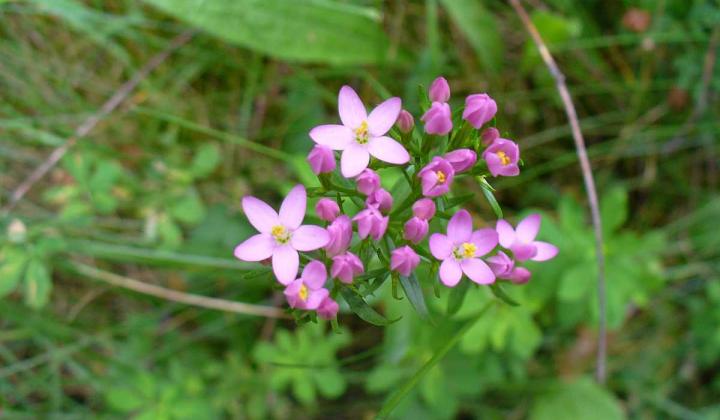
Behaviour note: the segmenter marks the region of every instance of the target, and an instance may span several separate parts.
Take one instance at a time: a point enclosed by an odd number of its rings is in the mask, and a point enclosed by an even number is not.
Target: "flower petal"
[[[498,243],[498,234],[494,229],[490,228],[485,228],[474,231],[472,234],[470,240],[476,247],[475,257],[480,257],[486,254],[492,250]]]
[[[528,244],[515,242],[510,249],[513,253],[515,259],[519,261],[524,261],[532,258],[536,255],[537,251],[537,247],[532,243]]]
[[[309,293],[304,305],[304,309],[309,310],[314,310],[318,308],[324,299],[329,296],[329,290],[322,288],[318,290],[313,290],[309,291]]]
[[[245,214],[252,226],[262,233],[270,233],[273,227],[280,224],[278,215],[275,210],[264,202],[252,196],[245,196],[242,200],[242,207]]]
[[[455,215],[450,220],[447,227],[447,234],[451,241],[456,244],[460,244],[469,241],[472,233],[472,218],[468,211],[462,209],[455,213]]]
[[[376,136],[381,136],[387,133],[396,122],[400,112],[402,103],[401,99],[397,97],[393,97],[383,102],[372,110],[368,117],[368,129],[371,135]]]
[[[264,260],[272,256],[275,245],[275,241],[271,235],[263,233],[252,236],[237,246],[234,251],[234,256],[240,260],[254,262]]]
[[[495,282],[495,275],[488,265],[485,262],[478,258],[464,259],[460,264],[463,272],[474,282],[480,284],[490,284]]]
[[[450,256],[452,252],[453,246],[453,242],[445,235],[437,233],[431,235],[429,239],[429,244],[430,250],[433,256],[439,260],[444,260]]]
[[[525,243],[529,243],[533,241],[537,235],[540,227],[541,218],[539,214],[532,214],[527,217],[521,221],[518,224],[515,232],[518,240]]]
[[[293,248],[299,251],[312,251],[323,247],[327,245],[330,239],[330,237],[326,229],[318,226],[310,225],[304,225],[297,228],[292,234],[290,242]]]
[[[272,263],[273,271],[278,281],[283,285],[287,285],[296,278],[299,266],[299,253],[289,245],[284,245],[275,248],[272,255]]]
[[[363,170],[367,168],[369,162],[370,156],[366,148],[356,144],[352,144],[343,151],[341,158],[341,172],[344,177],[348,178],[352,178],[360,174]]]
[[[316,260],[313,260],[306,265],[302,273],[301,277],[305,283],[310,289],[314,290],[319,289],[325,284],[327,277],[327,273],[325,265],[321,262]]]
[[[307,196],[305,188],[302,184],[298,184],[290,191],[282,203],[279,212],[279,220],[283,225],[292,230],[297,229],[303,221],[305,215]]]
[[[342,150],[354,140],[354,135],[351,129],[342,125],[330,124],[332,125],[322,125],[314,127],[309,134],[312,140],[321,145],[326,146],[334,150]]]
[[[460,264],[456,260],[449,258],[444,260],[440,267],[439,272],[440,278],[442,283],[448,287],[452,287],[456,286],[462,277],[462,272]]]
[[[515,232],[511,225],[506,221],[502,219],[497,221],[496,230],[498,234],[499,242],[502,247],[509,249],[512,245],[515,240]]]
[[[349,86],[345,85],[340,90],[338,100],[338,109],[341,121],[347,127],[351,129],[356,129],[361,125],[363,121],[367,120],[367,113],[363,103],[355,91]]]
[[[368,145],[368,150],[371,155],[382,161],[394,164],[404,164],[408,162],[410,158],[409,154],[405,148],[397,141],[389,137],[382,136],[380,137],[375,137],[370,139]]]
[[[559,250],[555,245],[545,242],[540,241],[536,241],[531,244],[536,247],[537,251],[535,255],[531,259],[534,261],[544,261],[549,260],[553,258],[557,255]]]

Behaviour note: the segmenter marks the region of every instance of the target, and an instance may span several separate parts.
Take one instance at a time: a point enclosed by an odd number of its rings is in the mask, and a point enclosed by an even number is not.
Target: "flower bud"
[[[360,239],[364,239],[369,236],[370,236],[376,241],[383,237],[387,228],[389,220],[389,216],[383,216],[377,208],[373,207],[368,207],[357,214],[352,220],[357,222],[358,230],[358,235]]]
[[[432,219],[436,211],[436,206],[432,199],[426,198],[422,198],[414,203],[412,207],[413,215],[421,219],[428,220]]]
[[[386,213],[392,208],[393,200],[392,196],[389,192],[382,188],[379,188],[372,193],[367,196],[366,203],[368,207],[372,206],[379,209],[381,212]]]
[[[531,272],[527,269],[523,267],[516,267],[512,272],[509,277],[510,281],[516,284],[525,284],[530,280],[531,276]]]
[[[336,164],[335,158],[332,150],[325,146],[317,145],[308,153],[307,159],[313,171],[316,175],[323,173],[328,173],[334,171]]]
[[[341,215],[334,220],[326,229],[330,237],[330,240],[324,249],[330,257],[340,254],[346,251],[350,244],[352,239],[352,224],[350,218],[346,215]]]
[[[407,111],[403,109],[400,113],[396,122],[396,125],[401,132],[406,134],[412,131],[414,124],[414,119],[412,115]]]
[[[444,157],[452,166],[456,173],[462,172],[469,169],[473,167],[477,160],[477,154],[473,151],[469,149],[458,149],[445,154]]]
[[[356,178],[357,190],[366,195],[369,195],[379,188],[380,184],[380,179],[377,173],[370,169],[364,169]]]
[[[337,302],[328,296],[322,301],[316,311],[319,317],[323,319],[328,320],[335,318],[339,310],[339,306]]]
[[[334,221],[337,217],[339,215],[340,209],[338,205],[334,200],[327,198],[321,198],[317,203],[315,209],[317,215],[323,220],[330,222]]]
[[[415,216],[410,219],[405,223],[404,228],[403,234],[403,238],[416,244],[423,240],[427,233],[429,228],[428,221]]]
[[[447,81],[444,77],[439,77],[434,80],[430,86],[429,91],[429,99],[433,102],[447,102],[450,97],[450,89],[449,85]]]
[[[495,140],[499,138],[500,134],[498,129],[494,127],[491,127],[484,129],[481,135],[482,139],[482,143],[486,146],[492,144]]]
[[[508,279],[512,272],[514,267],[514,261],[505,253],[500,251],[495,255],[487,258],[486,262],[496,276],[500,278]]]
[[[364,271],[364,267],[361,260],[354,254],[347,251],[346,253],[333,257],[333,263],[331,269],[331,274],[333,278],[337,278],[342,282],[348,284],[352,283],[354,277],[363,273]]]
[[[470,95],[466,98],[465,107],[463,114],[463,118],[475,128],[478,129],[482,127],[482,125],[493,119],[497,111],[497,106],[495,101],[488,95],[484,93]]]
[[[438,102],[433,102],[430,108],[424,114],[421,119],[425,123],[424,128],[426,133],[436,135],[444,135],[449,133],[453,128],[451,110],[449,104]]]
[[[416,252],[410,247],[406,245],[400,248],[393,250],[391,254],[391,269],[404,276],[409,276],[412,272],[420,263],[420,258]]]
[[[482,157],[486,162],[489,170],[494,177],[500,176],[515,176],[519,174],[519,169],[518,165],[519,157],[519,148],[517,144],[510,140],[499,138],[494,141],[483,153]]]

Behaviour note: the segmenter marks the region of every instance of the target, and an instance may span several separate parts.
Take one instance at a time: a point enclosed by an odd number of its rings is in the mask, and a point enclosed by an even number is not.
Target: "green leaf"
[[[463,33],[475,51],[486,70],[497,71],[501,70],[502,65],[504,43],[496,24],[496,20],[490,12],[483,6],[481,1],[475,0],[441,0],[442,4],[452,19]]]
[[[308,62],[319,62],[340,65],[377,63],[383,61],[388,45],[388,40],[381,25],[381,17],[375,8],[358,6],[327,0],[203,0],[145,0],[145,1],[174,16],[228,41],[281,59]]]
[[[170,205],[170,213],[173,217],[175,219],[183,223],[190,224],[198,223],[205,215],[205,207],[198,194],[194,189],[190,189],[186,194],[180,197]]]
[[[452,288],[449,294],[447,305],[447,314],[452,315],[456,314],[462,306],[463,303],[468,290],[469,290],[470,282],[466,281],[461,281],[456,287]]]
[[[397,320],[390,321],[386,318],[377,312],[365,302],[360,295],[348,287],[343,286],[339,289],[342,295],[350,307],[350,309],[365,321],[378,326],[386,326]]]
[[[109,390],[105,396],[108,404],[115,410],[123,412],[129,412],[140,408],[144,403],[144,402],[141,396],[130,388],[122,387],[116,387]]]
[[[20,249],[16,248],[6,247],[0,253],[0,298],[5,296],[15,290],[20,280],[28,258],[26,254]]]
[[[448,201],[445,208],[446,210],[455,206],[463,204],[475,198],[476,195],[473,193],[469,194],[467,194],[451,198]]]
[[[405,293],[415,310],[422,319],[430,320],[430,318],[421,285],[420,284],[415,274],[413,273],[408,277],[400,276],[400,282]]]
[[[622,186],[616,186],[601,196],[600,203],[600,209],[603,231],[607,236],[622,226],[627,218],[628,205],[627,204],[628,199],[627,192]]]
[[[550,390],[538,397],[532,407],[530,415],[530,420],[572,420],[576,419],[593,420],[613,420],[626,418],[619,403],[612,395],[589,379],[583,378],[572,383],[559,383]]]
[[[42,308],[49,300],[52,284],[50,274],[43,262],[37,259],[32,259],[29,263],[25,274],[24,285],[24,300],[27,305],[34,309]]]
[[[496,282],[490,285],[490,289],[495,296],[507,304],[511,306],[519,306],[519,303],[514,300],[505,292],[500,284]]]
[[[478,181],[482,189],[484,195],[490,205],[496,216],[500,219],[504,218],[503,217],[502,209],[494,196],[492,187],[487,181],[484,177],[478,177]]]
[[[212,173],[218,165],[220,161],[220,152],[217,146],[210,143],[208,143],[201,146],[193,158],[190,170],[195,178],[202,178]]]

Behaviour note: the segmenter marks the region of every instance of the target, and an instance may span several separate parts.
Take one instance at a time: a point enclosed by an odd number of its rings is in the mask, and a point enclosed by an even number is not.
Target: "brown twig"
[[[205,308],[247,315],[275,318],[289,318],[282,310],[276,307],[267,306],[244,303],[186,293],[143,282],[109,272],[81,263],[72,261],[68,263],[72,270],[84,276],[133,291],[167,300]]]
[[[596,378],[599,383],[604,383],[606,379],[606,351],[607,346],[606,311],[605,263],[604,259],[602,227],[598,199],[593,176],[576,111],[569,92],[565,83],[565,77],[558,67],[537,29],[519,0],[508,0],[520,18],[533,39],[544,62],[554,79],[568,118],[581,168],[592,218],[594,229],[598,276],[599,330],[596,369]]]
[[[37,182],[46,175],[79,140],[88,135],[101,120],[114,111],[145,78],[177,49],[189,41],[193,35],[193,31],[186,31],[174,38],[166,49],[154,56],[130,79],[123,84],[118,89],[102,106],[98,111],[86,119],[63,144],[54,149],[44,162],[33,171],[12,193],[7,204],[2,209],[1,214],[6,214],[11,211],[30,189]]]

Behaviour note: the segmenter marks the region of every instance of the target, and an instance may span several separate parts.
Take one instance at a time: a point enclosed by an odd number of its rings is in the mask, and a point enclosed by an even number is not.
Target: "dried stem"
[[[565,77],[558,67],[537,29],[519,0],[508,0],[520,18],[533,39],[544,62],[554,79],[568,118],[580,163],[592,219],[594,230],[598,277],[599,330],[596,369],[596,380],[602,384],[606,381],[606,351],[607,346],[606,309],[605,264],[604,258],[602,227],[597,194],[591,168],[575,108],[565,82]]]
[[[79,140],[88,135],[100,121],[114,111],[147,76],[173,53],[177,49],[189,41],[193,35],[193,31],[186,31],[175,38],[166,49],[153,57],[130,79],[123,84],[118,89],[102,106],[98,111],[89,117],[80,125],[76,129],[73,135],[51,153],[44,162],[33,171],[12,193],[7,204],[3,208],[0,214],[6,214],[10,212],[31,188],[37,182],[47,174]]]

